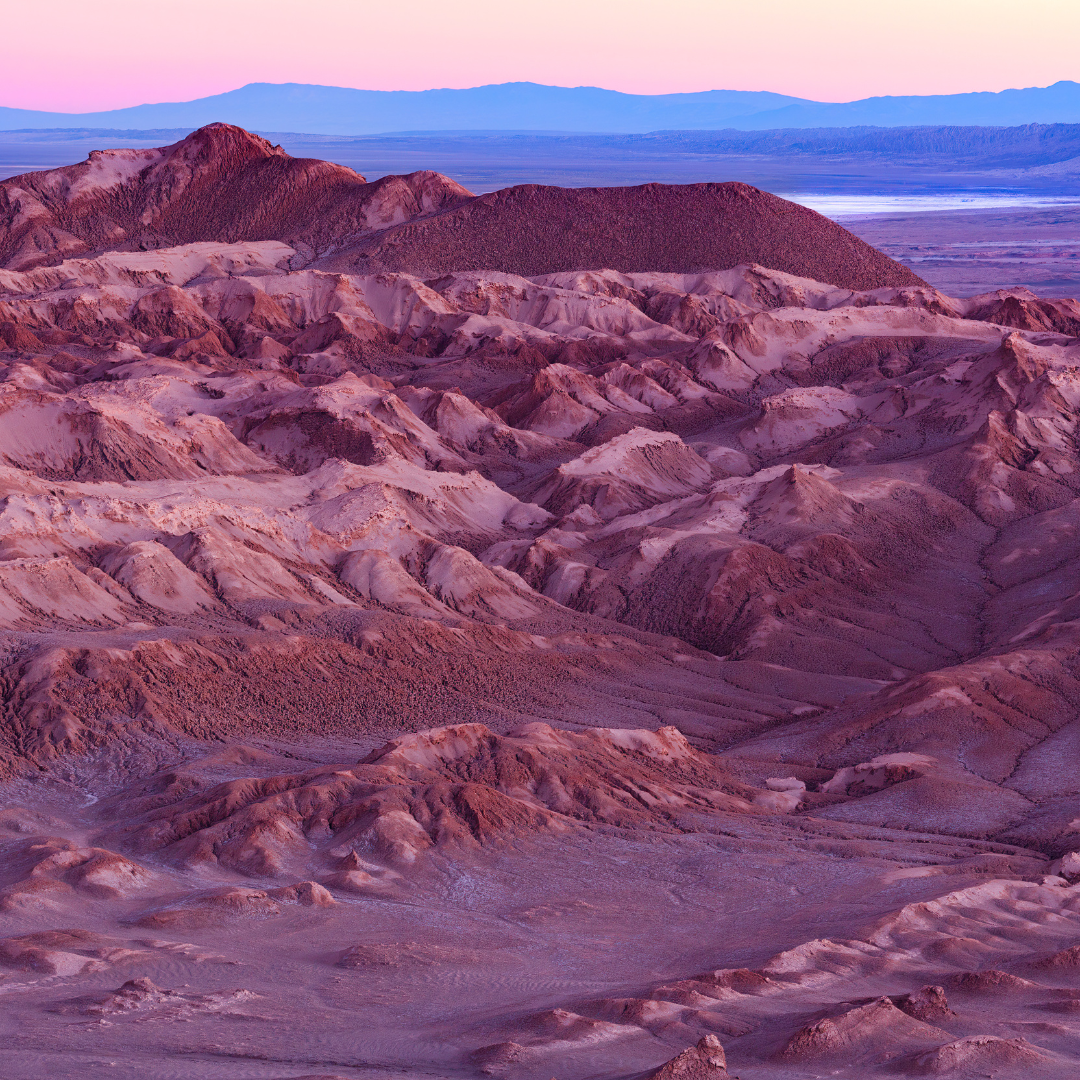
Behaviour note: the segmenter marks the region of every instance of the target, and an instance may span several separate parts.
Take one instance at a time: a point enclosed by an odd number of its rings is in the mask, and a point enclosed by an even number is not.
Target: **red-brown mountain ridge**
[[[316,259],[322,268],[352,272],[403,271],[426,275],[479,268],[528,275],[605,267],[624,272],[649,271],[694,272],[750,263],[856,290],[922,284],[917,276],[816,212],[740,183],[572,189],[526,185],[475,196],[449,178],[430,171],[384,177],[372,183],[345,166],[292,157],[263,138],[229,125],[212,123],[171,146],[157,149],[95,151],[86,162],[47,172],[21,175],[0,183],[0,265],[19,270],[54,263],[65,257],[103,251],[157,248],[202,241],[227,242],[281,240],[297,248],[300,262]]]

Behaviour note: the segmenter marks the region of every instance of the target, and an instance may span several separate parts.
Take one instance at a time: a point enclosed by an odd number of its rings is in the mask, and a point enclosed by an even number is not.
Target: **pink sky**
[[[471,0],[466,5],[438,0],[307,0],[301,3],[278,0],[52,0],[47,4],[4,5],[4,60],[0,68],[0,105],[78,112],[206,96],[253,82],[302,82],[376,89],[420,89],[524,80],[563,85],[593,85],[640,93],[730,89],[766,89],[821,100],[839,101],[880,94],[945,93],[1042,85],[1080,77],[1080,0],[647,0]]]

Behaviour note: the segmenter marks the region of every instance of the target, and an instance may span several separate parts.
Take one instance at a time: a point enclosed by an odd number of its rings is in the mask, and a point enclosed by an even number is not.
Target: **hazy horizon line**
[[[150,106],[183,105],[235,93],[250,87],[296,87],[329,90],[340,90],[364,93],[414,95],[447,92],[463,92],[504,87],[525,86],[563,90],[591,90],[633,98],[667,98],[690,97],[717,93],[759,94],[783,97],[795,101],[826,105],[844,105],[870,101],[912,98],[944,98],[977,95],[997,96],[1006,93],[1048,89],[1063,85],[1080,85],[1080,80],[1059,79],[1045,85],[1008,87],[1001,90],[969,90],[946,93],[881,94],[838,101],[798,96],[768,89],[738,89],[730,87],[713,87],[701,90],[658,93],[638,93],[589,84],[567,85],[524,80],[484,83],[465,86],[436,86],[420,90],[400,89],[376,89],[329,83],[252,81],[227,90],[204,94],[190,98],[167,101],[144,101],[102,109],[93,109],[82,112],[58,109],[30,108],[0,104],[0,108],[15,111],[74,116],[100,114]]]

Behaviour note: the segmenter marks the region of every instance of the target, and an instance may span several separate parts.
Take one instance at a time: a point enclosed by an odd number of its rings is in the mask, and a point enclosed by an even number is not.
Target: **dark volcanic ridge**
[[[603,267],[626,273],[649,272],[695,273],[750,263],[856,290],[922,284],[921,279],[816,212],[740,183],[729,183],[574,189],[524,185],[486,194],[427,220],[406,223],[320,261],[328,269],[374,272],[385,270],[431,275],[461,270],[495,269],[526,276]]]
[[[750,263],[856,290],[920,284],[918,277],[817,213],[742,184],[647,185],[635,188],[565,189],[529,185],[475,197],[448,178],[425,171],[368,183],[351,169],[309,159],[294,159],[263,139],[235,127],[216,123],[164,149],[97,151],[84,164],[9,179],[0,184],[0,265],[21,270],[92,252],[156,248],[203,241],[230,242],[280,240],[297,248],[297,263],[350,272],[400,271],[425,275],[479,269],[531,275],[605,267],[624,272],[653,271],[692,273]]]

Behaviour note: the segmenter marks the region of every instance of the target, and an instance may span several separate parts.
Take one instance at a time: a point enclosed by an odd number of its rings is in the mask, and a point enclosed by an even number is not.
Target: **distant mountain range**
[[[564,88],[528,83],[509,83],[471,88],[416,91],[378,91],[296,84],[251,84],[229,92],[188,102],[152,104],[95,113],[54,113],[0,107],[0,130],[103,128],[129,130],[194,128],[219,120],[252,129],[338,135],[428,131],[538,131],[640,133],[669,130],[755,130],[865,126],[890,127],[935,125],[1000,126],[1080,122],[1080,82],[1062,81],[1048,87],[934,96],[879,97],[844,103],[824,103],[767,92],[717,90],[691,94],[636,95],[589,87]]]

